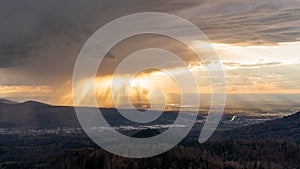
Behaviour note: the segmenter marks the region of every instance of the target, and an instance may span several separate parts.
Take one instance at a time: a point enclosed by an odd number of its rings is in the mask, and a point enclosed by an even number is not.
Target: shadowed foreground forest
[[[159,168],[167,169],[171,168],[176,169],[226,169],[283,169],[281,168],[293,169],[300,168],[300,146],[294,143],[282,141],[262,141],[258,142],[240,141],[224,141],[226,142],[211,144],[207,144],[191,147],[178,146],[172,150],[164,154],[155,157],[144,159],[129,159],[113,155],[102,150],[97,150],[90,148],[86,148],[68,151],[57,157],[49,164],[48,168],[54,168],[79,169],[83,168],[90,169],[98,168],[109,169],[122,169]]]
[[[63,138],[49,139],[47,142],[44,137],[38,145],[24,145],[28,143],[19,143],[20,147],[5,150],[1,146],[1,169],[15,169],[19,168],[38,169],[138,169],[142,168],[157,169],[167,169],[171,168],[176,169],[263,169],[300,169],[300,147],[298,144],[281,140],[252,141],[240,140],[231,140],[215,143],[198,144],[196,141],[188,140],[183,141],[180,145],[165,153],[151,158],[135,159],[126,158],[114,155],[101,149],[85,140],[79,140],[75,141],[76,138]]]
[[[0,168],[3,169],[98,169],[138,169],[142,168],[157,169],[236,169],[300,169],[300,112],[296,114],[279,119],[268,121],[263,123],[227,131],[219,131],[207,142],[200,145],[196,139],[186,138],[177,146],[165,153],[151,158],[133,159],[117,156],[103,150],[93,143],[85,134],[81,133],[66,135],[48,135],[32,136],[10,135],[1,135],[0,144]],[[151,129],[137,132],[133,137],[150,137],[159,133],[157,130]]]

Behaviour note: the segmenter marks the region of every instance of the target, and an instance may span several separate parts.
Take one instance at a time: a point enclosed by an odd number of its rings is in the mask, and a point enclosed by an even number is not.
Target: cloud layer
[[[78,53],[85,42],[95,31],[108,22],[128,14],[153,11],[170,13],[186,18],[196,25],[215,43],[220,43],[245,46],[250,45],[276,45],[281,42],[292,42],[300,39],[300,0],[285,0],[255,0],[251,1],[239,0],[159,0],[151,1],[129,0],[91,0],[87,1],[79,0],[68,1],[64,0],[54,0],[48,1],[32,0],[22,1],[12,0],[8,1],[0,0],[0,77],[0,86],[33,86],[47,86],[60,89],[69,88],[74,66]],[[268,66],[278,66],[285,65],[285,61],[268,61],[250,64],[229,59],[224,65],[239,68],[258,68]],[[114,61],[118,61],[123,50],[116,48],[103,64],[109,68]],[[169,49],[170,43],[158,40],[153,44]],[[141,47],[149,45],[141,38],[134,43]],[[286,83],[276,85],[283,87],[292,86]],[[176,51],[184,55],[184,50]],[[125,47],[130,49],[130,44]],[[189,60],[189,54],[185,58]],[[292,72],[296,70],[288,69]],[[181,49],[176,47],[172,49]]]
[[[55,45],[64,46],[66,50],[71,50],[75,47],[80,47],[91,34],[100,27],[111,20],[124,15],[138,12],[153,11],[168,12],[182,16],[190,20],[206,33],[211,40],[222,43],[255,44],[272,44],[280,42],[285,42],[294,41],[300,38],[300,1],[296,0],[285,1],[281,0],[250,1],[234,0],[226,0],[216,1],[200,0],[179,1],[181,0],[164,1],[160,0],[143,2],[136,0],[123,1],[119,0],[109,1],[111,0],[97,1],[96,0],[86,1],[76,0],[71,2],[55,0],[51,1],[43,2],[37,0],[21,1],[11,0],[13,1],[1,1],[0,10],[0,21],[2,26],[0,28],[0,67],[7,67],[16,66],[23,63],[26,57],[42,57],[48,53],[47,48]],[[54,59],[58,59],[58,56],[50,56]],[[37,50],[42,50],[38,53],[33,53]]]

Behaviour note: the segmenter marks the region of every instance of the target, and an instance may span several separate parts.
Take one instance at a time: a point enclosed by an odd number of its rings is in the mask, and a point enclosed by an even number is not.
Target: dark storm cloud
[[[9,1],[0,1],[0,68],[6,68],[6,82],[14,82],[17,80],[10,74],[17,74],[20,76],[30,77],[27,81],[23,79],[22,84],[29,84],[34,83],[45,84],[62,82],[71,77],[76,58],[80,49],[86,40],[99,28],[110,21],[124,15],[138,12],[153,11],[176,11],[192,7],[197,1],[193,2],[171,1],[167,2],[163,0],[151,1],[129,0],[103,0],[105,1],[91,0],[87,1],[81,0],[65,1],[67,0],[54,0],[48,1],[32,0],[22,1],[13,0]],[[111,54],[106,57],[115,60],[117,57]]]
[[[85,4],[81,1],[77,0],[73,1],[74,6],[62,1],[39,1],[35,0],[21,1],[11,0],[13,1],[0,1],[0,24],[1,22],[0,31],[0,67],[7,67],[20,65],[20,60],[26,59],[28,57],[32,57],[32,51],[44,45],[45,46],[50,44],[52,42],[47,42],[47,39],[58,34],[66,33],[79,27],[82,21],[77,13],[81,12],[81,15],[85,15]]]
[[[102,1],[94,0],[75,0],[71,1],[61,0],[42,1],[40,0],[30,0],[22,1],[12,0],[8,1],[0,0],[0,68],[7,68],[6,73],[11,74],[20,74],[25,77],[30,77],[28,81],[24,80],[19,83],[35,83],[48,84],[62,82],[71,79],[74,64],[79,51],[84,43],[92,33],[108,22],[121,16],[138,12],[155,11],[172,13],[187,18],[199,27],[213,41],[226,43],[255,44],[272,44],[284,41],[295,41],[299,36],[299,22],[300,14],[299,1],[280,1],[276,0],[268,1],[217,0],[192,0],[188,1],[176,0],[172,0],[168,1],[164,0],[146,1],[134,0],[106,0]],[[16,81],[16,77],[10,76],[12,80],[6,79],[7,82]],[[116,55],[111,54],[111,60],[116,60]]]

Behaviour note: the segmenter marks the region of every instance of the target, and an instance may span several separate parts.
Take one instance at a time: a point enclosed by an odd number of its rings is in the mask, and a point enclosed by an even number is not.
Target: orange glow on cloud
[[[51,91],[51,88],[47,86],[6,86],[0,85],[0,95],[3,96],[4,96],[16,93],[46,93]]]
[[[158,101],[165,98],[161,95],[156,93],[155,91],[160,90],[164,93],[167,101],[173,99],[169,94],[176,93],[180,93],[176,83],[172,82],[172,78],[168,77],[163,74],[153,73],[141,73],[133,77],[128,75],[118,76],[117,77],[109,76],[98,77],[95,79],[91,78],[83,80],[77,87],[75,87],[73,95],[76,97],[82,98],[81,99],[80,105],[90,105],[91,101],[88,98],[92,97],[93,91],[97,99],[98,106],[103,107],[123,106],[131,104],[136,105],[149,105],[150,97],[154,100]],[[72,96],[69,93],[64,98]],[[130,102],[125,98],[128,96]],[[112,91],[112,86],[114,87],[114,91]],[[131,82],[128,86],[127,82]],[[115,77],[114,82],[112,81]],[[93,87],[93,82],[94,84],[94,90]],[[66,100],[71,100],[69,99],[63,99]],[[114,100],[112,98],[114,95]]]
[[[239,46],[235,46],[228,44],[213,44],[220,58],[224,64],[226,80],[227,80],[226,92],[229,94],[258,93],[300,93],[299,82],[295,77],[299,77],[297,68],[300,63],[300,58],[297,50],[300,46],[300,42],[282,43],[276,46],[251,46],[245,47]],[[148,105],[151,97],[156,102],[166,99],[167,104],[173,104],[179,101],[180,88],[173,78],[162,72],[158,71],[139,72],[133,79],[131,75],[116,76],[114,86],[116,90],[112,94],[112,84],[113,76],[100,76],[95,79],[89,78],[82,81],[75,89],[74,95],[81,98],[83,105],[90,105],[91,101],[87,98],[92,95],[94,91],[97,99],[98,105],[102,107],[109,107],[126,105],[131,103],[124,101],[124,97],[129,96],[130,102],[134,105]],[[47,86],[10,86],[0,85],[0,97],[34,96],[51,96],[52,104],[67,105],[73,105],[71,82],[69,81],[65,85],[57,87],[62,89],[59,89]],[[209,83],[209,78],[202,65],[192,64],[187,67],[196,76],[198,85],[198,91],[191,91],[191,93],[196,92],[203,94],[207,94],[211,93],[211,87]],[[186,72],[179,68],[171,70],[174,74],[184,76]],[[164,95],[155,93],[151,95],[152,91],[160,90]],[[132,81],[129,86],[125,85],[128,79]],[[95,91],[92,87],[95,80]],[[115,96],[114,103],[111,96]],[[286,86],[281,84],[286,81]]]

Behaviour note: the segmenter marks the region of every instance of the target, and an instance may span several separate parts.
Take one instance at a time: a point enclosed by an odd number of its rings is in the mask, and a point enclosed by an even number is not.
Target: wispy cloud
[[[273,45],[279,42],[287,42],[296,41],[300,34],[300,22],[298,18],[300,17],[300,1],[294,0],[289,1],[277,0],[266,0],[262,1],[256,0],[252,1],[234,0],[222,0],[220,1],[213,1],[182,12],[183,15],[192,21],[209,36],[210,39],[219,43],[232,43],[242,45],[267,45],[265,44]]]
[[[263,62],[259,61],[250,63],[244,62],[239,62],[227,61],[223,61],[223,66],[224,64],[225,68],[229,69],[246,68],[257,68],[261,67],[276,66],[292,64],[297,64],[300,62],[291,62],[293,63],[286,61],[277,61],[267,62]]]

